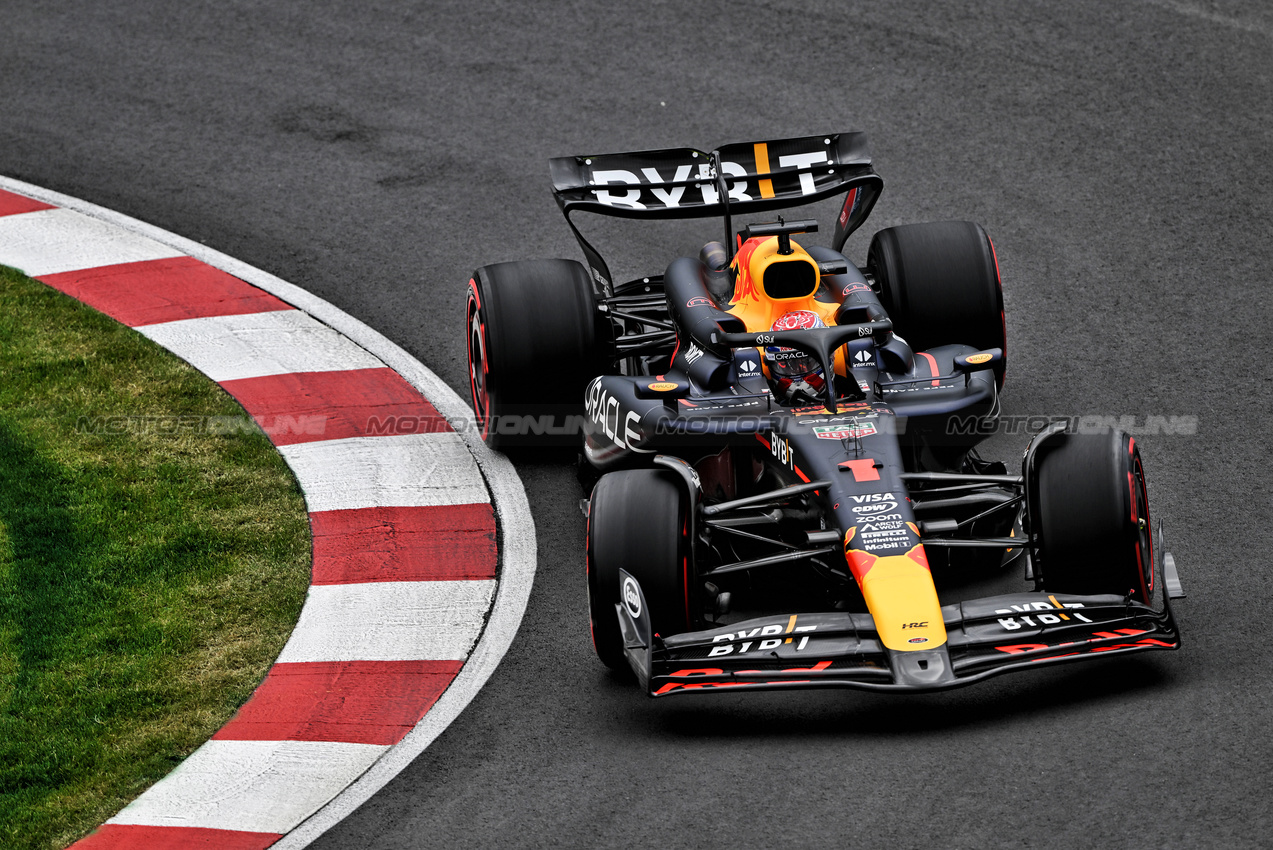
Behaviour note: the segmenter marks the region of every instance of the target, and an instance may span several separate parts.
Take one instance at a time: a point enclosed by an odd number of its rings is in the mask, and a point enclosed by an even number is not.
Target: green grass
[[[309,529],[301,493],[282,459],[261,433],[251,430],[147,427],[106,417],[171,416],[244,416],[242,409],[210,380],[133,331],[41,284],[0,266],[0,848],[62,848],[107,819],[206,740],[246,700],[282,647],[299,613],[310,573]]]

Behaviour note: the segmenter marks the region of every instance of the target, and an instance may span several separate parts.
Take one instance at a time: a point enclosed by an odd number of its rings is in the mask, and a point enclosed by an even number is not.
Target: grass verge
[[[249,695],[279,652],[298,616],[309,577],[309,529],[301,493],[281,457],[258,430],[232,427],[245,422],[242,408],[206,377],[140,335],[57,291],[0,266],[0,847],[54,849],[74,841],[114,813],[205,741]]]

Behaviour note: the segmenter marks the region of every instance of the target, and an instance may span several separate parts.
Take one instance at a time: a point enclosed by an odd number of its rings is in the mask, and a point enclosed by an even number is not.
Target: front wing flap
[[[1150,650],[1175,650],[1181,640],[1168,602],[1161,611],[1117,596],[1083,596],[1032,592],[967,601],[942,607],[948,641],[941,647],[898,653],[881,645],[870,614],[841,612],[808,613],[763,617],[708,630],[667,637],[652,636],[649,645],[641,646],[639,675],[644,689],[652,696],[730,689],[754,690],[805,687],[842,687],[883,691],[943,690],[970,684],[1001,673],[1092,657]]]

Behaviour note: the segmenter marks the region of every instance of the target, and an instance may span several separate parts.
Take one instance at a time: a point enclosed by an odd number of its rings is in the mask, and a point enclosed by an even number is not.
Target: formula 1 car
[[[994,430],[1006,368],[1006,329],[997,259],[984,229],[967,221],[894,226],[874,234],[863,269],[839,251],[867,217],[883,189],[859,132],[725,145],[717,150],[676,149],[551,159],[554,194],[587,259],[512,262],[479,268],[469,283],[467,316],[473,404],[486,440],[501,449],[583,437],[583,455],[598,477],[587,501],[587,584],[594,649],[606,666],[632,670],[650,696],[732,689],[847,687],[887,691],[944,690],[1012,670],[1181,645],[1169,599],[1182,595],[1173,560],[1151,515],[1136,441],[1121,432],[1072,433],[1060,422],[1033,436],[1018,475],[980,458],[975,446]],[[576,226],[575,212],[648,219],[722,216],[726,239],[671,262],[665,272],[615,284],[605,262]],[[1022,567],[1028,588],[1007,595],[942,603],[934,579],[1007,567]],[[802,205],[844,194],[830,247],[808,244],[816,219],[756,221],[735,230],[732,217]]]

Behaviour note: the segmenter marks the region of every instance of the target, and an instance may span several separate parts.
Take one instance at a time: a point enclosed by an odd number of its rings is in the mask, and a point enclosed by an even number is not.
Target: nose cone
[[[903,554],[874,555],[860,547],[865,545],[856,539],[858,528],[853,528],[846,535],[846,558],[862,592],[882,643],[887,648],[896,652],[908,653],[935,649],[944,645],[947,638],[939,601],[923,549],[912,529],[906,529],[917,542]]]

